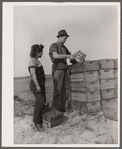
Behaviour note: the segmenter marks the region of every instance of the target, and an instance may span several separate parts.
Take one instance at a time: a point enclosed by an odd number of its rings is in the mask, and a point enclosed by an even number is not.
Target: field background
[[[20,77],[14,78],[14,96],[19,96],[20,98],[34,100],[35,102],[35,99],[32,93],[29,88],[30,77],[28,76],[26,77]],[[52,101],[53,85],[52,75],[46,75],[45,90],[46,88],[46,96],[47,100],[50,104],[51,106]]]

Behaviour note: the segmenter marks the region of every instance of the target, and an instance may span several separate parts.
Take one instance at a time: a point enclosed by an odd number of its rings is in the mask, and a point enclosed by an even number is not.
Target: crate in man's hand
[[[82,51],[78,50],[80,51],[75,52],[73,56],[74,56],[77,62],[83,62],[85,60],[86,54],[85,55]]]

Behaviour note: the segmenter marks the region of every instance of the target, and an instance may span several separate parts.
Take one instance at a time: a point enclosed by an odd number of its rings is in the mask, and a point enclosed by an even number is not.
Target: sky
[[[14,6],[14,77],[18,77],[29,76],[28,67],[28,62],[30,58],[29,54],[32,44],[43,44],[44,46],[43,55],[41,59],[39,59],[44,67],[45,74],[51,74],[51,69],[52,63],[49,56],[49,48],[51,44],[57,41],[57,36],[59,30],[65,29],[70,36],[65,44],[66,46],[72,54],[79,50],[83,51],[87,55],[86,60],[95,60],[113,58],[118,58],[117,51],[118,53],[117,43],[118,11],[116,6],[112,5],[88,5],[84,5],[81,2],[80,5],[67,5],[69,4],[63,5],[62,4],[56,5],[40,5],[40,3],[36,5],[24,5]],[[70,64],[69,59],[67,64]]]

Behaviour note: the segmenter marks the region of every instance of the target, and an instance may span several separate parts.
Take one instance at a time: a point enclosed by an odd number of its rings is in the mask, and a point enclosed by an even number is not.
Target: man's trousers
[[[53,97],[52,108],[58,110],[59,110],[63,112],[65,111],[65,106],[67,98],[68,100],[69,89],[68,76],[67,71],[61,70],[56,70],[53,75],[53,86],[54,84],[53,93]]]

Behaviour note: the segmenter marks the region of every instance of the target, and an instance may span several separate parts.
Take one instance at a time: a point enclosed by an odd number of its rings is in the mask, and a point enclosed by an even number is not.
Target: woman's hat
[[[69,36],[65,30],[60,30],[58,33],[57,37],[61,36],[65,36],[69,37]]]

